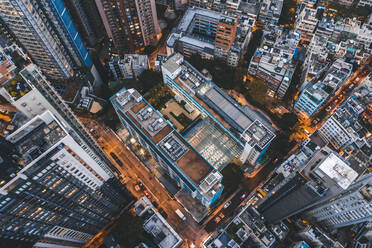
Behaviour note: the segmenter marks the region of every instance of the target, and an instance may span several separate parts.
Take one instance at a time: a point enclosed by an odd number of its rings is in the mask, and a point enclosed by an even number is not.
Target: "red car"
[[[144,192],[145,196],[149,199],[151,199],[151,196],[147,190],[142,191]]]
[[[240,197],[241,202],[242,201],[246,198],[247,194],[247,192],[243,192],[245,193]]]

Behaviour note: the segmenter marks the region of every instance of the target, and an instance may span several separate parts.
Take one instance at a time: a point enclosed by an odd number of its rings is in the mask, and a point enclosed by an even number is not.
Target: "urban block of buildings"
[[[124,79],[138,78],[141,73],[149,68],[149,64],[148,57],[147,55],[131,54],[126,54],[123,56],[114,55],[108,63],[109,68],[111,72],[111,73],[115,80]]]
[[[268,223],[276,223],[284,219],[304,211],[336,196],[341,194],[353,184],[359,175],[356,171],[351,168],[347,162],[340,156],[329,148],[327,147],[318,150],[303,167],[281,185],[277,190],[258,205],[258,210],[265,218]]]
[[[260,0],[252,0],[248,1],[232,0],[226,1],[204,0],[206,1],[198,0],[188,0],[187,3],[189,7],[196,7],[211,10],[218,12],[229,13],[233,13],[239,15],[251,16],[255,18],[256,18],[259,13],[260,9]],[[275,1],[277,0],[272,0]]]
[[[143,217],[147,216],[144,225],[144,230],[150,234],[156,245],[160,248],[176,248],[180,246],[183,242],[182,238],[179,235],[168,223],[158,211],[154,207],[150,201],[147,197],[144,196],[136,202],[133,207],[134,212],[138,216]]]
[[[116,170],[106,155],[80,122],[69,107],[45,78],[38,67],[30,62],[28,58],[17,46],[13,45],[0,50],[1,58],[0,67],[2,72],[0,94],[4,98],[19,111],[9,120],[0,122],[0,166],[5,169],[0,173],[0,213],[2,217],[0,224],[2,231],[0,237],[5,238],[36,242],[35,247],[53,247],[66,244],[70,247],[81,247],[105,226],[112,222],[120,213],[122,205],[129,201],[129,195],[124,187],[115,177]]]
[[[47,77],[54,79],[63,80],[71,77],[78,72],[80,67],[85,67],[89,69],[94,76],[97,83],[101,83],[101,79],[83,42],[63,1],[53,1],[49,0],[27,6],[21,1],[16,0],[8,1],[3,2],[4,8],[0,8],[0,17],[7,27],[27,51],[31,58],[35,62]]]
[[[180,186],[181,190],[177,193],[176,197],[189,212],[197,222],[201,221],[208,213],[208,207],[214,203],[220,196],[223,190],[223,185],[221,184],[222,176],[219,171],[215,168],[165,119],[159,111],[155,109],[134,89],[124,89],[112,96],[111,101],[123,125],[128,131],[153,157],[170,177],[174,179]]]
[[[213,248],[232,247],[236,248],[241,247],[255,247],[266,248],[275,247],[276,239],[272,232],[265,225],[263,217],[258,213],[256,209],[250,206],[246,206],[224,229],[215,233],[204,242],[204,248]]]
[[[123,54],[133,52],[137,53],[141,50],[143,50],[145,46],[156,44],[161,35],[161,31],[159,26],[155,4],[155,0],[138,1],[119,0],[116,4],[109,0],[96,0],[97,7],[108,36],[112,41],[119,54]]]
[[[213,128],[206,126],[203,129],[203,133],[198,134],[201,140],[206,140],[221,134],[220,138],[214,142],[208,144],[217,148],[217,144],[226,139],[226,145],[220,146],[219,150],[224,154],[229,154],[228,158],[238,157],[242,163],[247,162],[257,168],[260,164],[260,160],[274,138],[276,131],[269,120],[264,117],[248,106],[242,107],[215,84],[207,79],[187,62],[181,54],[177,53],[169,57],[162,67],[163,79],[165,84],[169,85],[172,90],[194,108],[202,113],[204,118],[203,125],[209,125],[213,124]],[[202,154],[206,151],[202,151],[211,148],[205,147],[199,152]],[[199,142],[195,147],[201,147]],[[211,164],[216,164],[212,160]],[[217,169],[222,166],[216,166]],[[230,161],[227,157],[226,161]],[[207,130],[214,130],[213,132]]]
[[[283,6],[283,0],[264,0],[260,2],[260,7],[259,14],[257,20],[259,23],[264,25],[265,27],[269,25],[277,25],[280,17]]]
[[[71,243],[72,247],[79,247],[91,239],[105,225],[111,222],[120,212],[120,206],[124,201],[125,197],[116,184],[112,172],[106,172],[77,142],[54,116],[47,110],[42,114],[36,116],[24,124],[17,124],[16,120],[10,124],[18,127],[0,138],[1,152],[0,156],[4,170],[1,174],[0,197],[0,210],[2,217],[0,224],[5,231],[1,232],[1,237],[24,240],[35,241],[42,238],[48,240],[53,246],[53,240]]]
[[[179,52],[185,56],[190,56],[193,54],[198,54],[205,58],[221,58],[225,60],[228,65],[235,67],[237,66],[242,55],[247,46],[250,39],[252,30],[255,23],[255,18],[248,16],[232,14],[224,14],[210,10],[193,7],[187,9],[183,17],[178,25],[168,38],[166,43],[167,49],[167,54],[170,55],[175,52]]]
[[[347,63],[340,59],[338,59],[332,64],[326,74],[325,79],[314,80],[307,82],[304,88],[300,93],[297,99],[296,98],[295,109],[296,109],[304,113],[309,117],[313,115],[331,95],[333,95],[347,80],[351,76],[352,72],[352,64]]]
[[[290,31],[283,27],[271,26],[265,30],[262,42],[252,58],[248,68],[248,72],[253,75],[263,79],[268,83],[268,95],[283,98],[289,86],[297,64],[295,60],[297,56],[298,50],[297,46],[298,46],[300,40],[301,34],[296,32]]]

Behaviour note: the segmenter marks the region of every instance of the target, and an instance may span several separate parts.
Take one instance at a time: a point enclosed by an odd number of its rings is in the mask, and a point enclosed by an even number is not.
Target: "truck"
[[[184,214],[178,209],[175,211],[178,216],[183,220],[186,220],[186,218]]]

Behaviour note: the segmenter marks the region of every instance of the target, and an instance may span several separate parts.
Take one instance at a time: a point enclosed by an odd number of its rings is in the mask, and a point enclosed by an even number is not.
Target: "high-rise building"
[[[13,45],[0,50],[0,68],[2,72],[0,94],[22,113],[16,114],[6,127],[2,127],[0,145],[0,166],[5,169],[0,173],[0,230],[0,236],[5,238],[35,241],[41,239],[35,247],[56,247],[62,242],[65,246],[58,247],[79,247],[114,219],[120,211],[120,207],[127,197],[123,187],[115,177],[114,167],[101,149],[70,109],[42,74],[36,65],[31,63],[27,57],[17,46]]]
[[[310,7],[305,7],[300,13],[297,18],[295,24],[295,29],[296,31],[301,33],[301,40],[303,40],[310,41],[312,38],[318,22],[317,15],[317,9],[309,8]]]
[[[155,0],[148,0],[142,1],[138,0],[134,1],[122,0],[95,0],[109,38],[111,38],[118,52],[122,54],[132,52],[138,52],[146,46],[154,44],[159,38],[161,30],[159,26],[155,4]]]
[[[14,239],[34,241],[42,240],[34,246],[39,247],[57,247],[60,243],[66,245],[60,247],[80,247],[108,224],[115,219],[120,212],[120,207],[126,200],[126,194],[120,187],[112,172],[104,170],[73,137],[74,133],[70,133],[60,121],[50,112],[46,111],[22,124],[13,119],[11,124],[19,127],[7,133],[5,137],[0,137],[0,164],[2,168],[0,179],[0,237]]]
[[[270,223],[275,223],[311,208],[329,200],[345,192],[351,186],[358,176],[358,173],[350,167],[348,163],[337,154],[327,147],[325,147],[315,153],[309,161],[293,176],[287,179],[274,193],[259,204],[258,211],[264,216],[266,221]]]
[[[58,0],[54,1],[50,0],[35,1],[27,3],[22,0],[2,0],[0,3],[2,7],[0,10],[0,17],[7,26],[26,50],[33,60],[40,68],[47,77],[55,79],[64,79],[72,77],[81,67],[86,67],[92,70],[93,74],[97,74],[89,54],[64,4],[63,0]]]
[[[16,67],[8,76],[8,80],[3,83],[0,89],[0,93],[4,98],[21,112],[29,118],[42,114],[47,110],[51,111],[65,126],[76,140],[107,173],[115,169],[111,162],[98,144],[81,123],[67,104],[63,100],[43,75],[39,69],[35,64],[30,63],[22,52],[16,45],[3,49],[0,53],[5,55],[6,60],[12,60],[7,56],[12,56],[14,62]]]
[[[98,9],[94,1],[74,0],[63,0],[79,32],[83,39],[83,40],[87,42],[89,46],[94,46],[98,41],[106,36],[106,32],[99,14]]]
[[[344,192],[326,202],[311,209],[304,214],[305,217],[324,226],[326,226],[332,230],[333,229],[372,220],[372,174],[366,174]]]

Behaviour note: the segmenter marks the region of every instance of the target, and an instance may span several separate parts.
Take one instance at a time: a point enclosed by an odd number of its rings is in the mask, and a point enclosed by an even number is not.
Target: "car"
[[[330,106],[327,107],[326,110],[328,113],[332,108],[331,104]]]
[[[219,216],[222,220],[224,217],[225,217],[223,213],[220,213]]]
[[[137,192],[140,191],[140,186],[139,185],[135,185],[134,188]]]
[[[221,219],[220,217],[216,217],[215,220],[216,223],[218,223],[222,220]]]
[[[142,191],[144,192],[145,196],[149,199],[151,199],[151,196],[147,190]]]
[[[153,201],[152,204],[155,208],[158,208],[159,206],[157,202],[155,201]]]
[[[247,196],[248,195],[247,192],[244,192],[244,193],[240,198],[241,201],[245,199]]]
[[[111,156],[121,168],[123,165],[122,161],[117,157],[115,153],[111,152],[110,153]]]
[[[229,207],[231,205],[231,201],[228,201],[224,206],[225,209]]]

